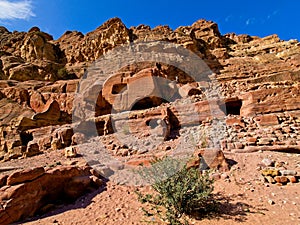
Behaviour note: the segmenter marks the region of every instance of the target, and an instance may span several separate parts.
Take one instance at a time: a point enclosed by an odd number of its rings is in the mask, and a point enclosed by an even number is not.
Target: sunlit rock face
[[[72,112],[74,96],[81,78],[94,61],[111,50],[125,44],[152,41],[163,41],[180,45],[193,52],[205,62],[217,83],[222,96],[220,102],[216,101],[213,108],[206,95],[206,84],[195,81],[183,71],[173,66],[162,63],[144,62],[126,66],[102,82],[101,91],[94,96],[93,89],[89,88],[84,98],[91,98],[94,102],[85,102],[83,107],[89,107],[90,113],[86,118],[97,123],[98,135],[113,133],[110,116],[113,111],[117,112],[132,111],[130,121],[132,132],[142,137],[149,134],[149,129],[159,130],[164,139],[168,139],[184,125],[210,127],[213,117],[210,112],[219,110],[218,117],[224,117],[228,125],[220,148],[228,150],[241,150],[249,148],[265,146],[295,146],[300,143],[299,131],[300,99],[299,89],[300,71],[300,45],[297,40],[283,41],[275,35],[262,38],[247,35],[221,34],[216,23],[204,20],[197,21],[190,26],[181,26],[174,30],[167,26],[150,27],[146,25],[127,28],[120,19],[114,18],[109,20],[95,30],[86,34],[76,31],[67,31],[57,40],[53,40],[52,36],[35,27],[26,32],[11,32],[0,26],[0,109],[1,113],[0,124],[0,158],[5,160],[42,153],[44,150],[53,148],[58,149],[67,147],[72,144],[72,135],[81,135],[72,131],[72,117],[83,112]],[[199,116],[191,117],[190,109],[196,110]],[[179,107],[173,103],[180,100],[185,104]],[[168,96],[168,100],[154,96]],[[141,97],[146,92],[149,97],[145,98]],[[178,114],[178,107],[183,112]]]

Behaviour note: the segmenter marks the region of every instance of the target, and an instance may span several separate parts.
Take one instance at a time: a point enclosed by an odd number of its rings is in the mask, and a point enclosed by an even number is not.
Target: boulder
[[[40,113],[36,113],[32,118],[34,120],[51,121],[58,121],[60,118],[61,113],[60,111],[60,107],[57,101],[53,100],[54,101],[48,101],[44,106]]]
[[[13,80],[21,81],[34,80],[44,80],[44,78],[40,76],[38,69],[38,67],[29,63],[25,63],[9,69],[9,75],[8,79]]]
[[[199,149],[194,152],[194,158],[190,160],[187,164],[187,168],[193,167],[200,168],[200,170],[215,169],[219,170],[224,172],[229,170],[229,166],[227,162],[223,152],[221,150],[215,149]]]
[[[7,185],[0,188],[0,202],[1,206],[0,213],[0,224],[7,225],[5,224],[10,224],[19,220],[34,216],[36,213],[40,212],[41,209],[49,204],[56,204],[57,202],[74,200],[92,188],[101,186],[104,184],[98,179],[94,178],[91,173],[89,167],[81,167],[61,166],[56,168],[45,171],[44,168],[36,168],[28,170],[15,172],[7,178]]]
[[[22,183],[28,182],[34,180],[39,177],[43,175],[45,171],[43,167],[39,167],[37,168],[29,169],[21,171],[19,171],[15,172],[8,176],[7,181],[7,185],[10,186]]]
[[[65,148],[65,157],[70,158],[75,158],[77,155],[77,151],[76,147],[72,146]]]

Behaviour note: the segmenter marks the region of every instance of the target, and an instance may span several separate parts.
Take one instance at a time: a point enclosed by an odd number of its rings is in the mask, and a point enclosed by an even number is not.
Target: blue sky
[[[217,22],[220,30],[222,34],[233,32],[240,34],[248,34],[263,37],[274,33],[278,34],[280,38],[285,40],[294,39],[300,40],[300,15],[299,11],[300,7],[300,0],[294,0],[285,1],[281,0],[260,0],[246,1],[234,0],[230,1],[208,0],[188,0],[180,1],[176,0],[170,1],[155,0],[149,1],[140,1],[112,0],[108,1],[96,0],[48,0],[0,0],[0,25],[7,27],[10,31],[17,30],[22,31],[26,31],[33,26],[38,26],[44,31],[53,35],[55,39],[59,38],[66,30],[77,30],[85,33],[93,30],[110,18],[115,17],[120,17],[127,27],[134,26],[141,24],[146,24],[152,27],[159,25],[168,25],[174,29],[181,25],[190,25],[197,20],[202,18]]]

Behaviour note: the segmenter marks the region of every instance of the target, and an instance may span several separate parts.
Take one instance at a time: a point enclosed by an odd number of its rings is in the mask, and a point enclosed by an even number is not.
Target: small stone
[[[278,176],[279,174],[279,170],[278,170],[274,168],[267,168],[261,171],[261,172],[263,176],[272,176],[270,177]]]
[[[257,167],[256,168],[257,172],[258,171],[262,170],[262,168],[263,167],[259,166]]]
[[[266,176],[264,177],[265,179],[268,183],[273,183],[271,184],[275,183],[275,181],[271,176]]]
[[[226,180],[224,179],[229,179],[229,178],[228,174],[224,173],[222,174],[221,175],[221,179]]]
[[[274,205],[275,203],[273,200],[269,199],[268,202],[270,205]]]
[[[250,209],[249,208],[245,208],[244,211],[245,212],[250,212]]]
[[[265,158],[260,162],[267,167],[270,167],[274,165],[274,161],[270,159],[266,158]]]
[[[221,175],[218,173],[215,173],[211,174],[211,179],[216,180],[220,180],[221,179]]]
[[[294,213],[290,213],[289,216],[294,217],[297,215]]]
[[[297,171],[291,170],[281,170],[279,171],[282,176],[293,176],[297,175]]]
[[[121,208],[116,208],[115,211],[117,212],[121,211]]]
[[[288,179],[286,176],[277,176],[273,179],[278,183],[284,184],[288,183],[289,180]]]
[[[70,147],[65,148],[65,157],[70,158],[75,158],[77,155],[77,151],[75,147],[74,146],[70,146]]]
[[[119,150],[119,154],[122,156],[128,156],[129,152],[129,150],[125,148],[123,148]]]
[[[297,183],[297,178],[294,176],[287,176],[287,178],[289,181],[289,182],[293,183]]]
[[[275,162],[275,166],[274,164],[275,168],[279,168],[284,166],[286,164],[283,162]]]

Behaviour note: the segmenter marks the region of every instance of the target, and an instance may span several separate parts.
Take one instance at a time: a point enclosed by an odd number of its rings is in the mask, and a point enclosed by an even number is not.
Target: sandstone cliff
[[[226,110],[223,115],[228,117],[227,128],[222,146],[224,150],[245,149],[257,146],[288,146],[295,149],[300,140],[299,132],[300,98],[299,91],[300,69],[300,44],[297,40],[282,41],[275,35],[262,38],[247,35],[221,34],[216,23],[210,21],[200,20],[190,26],[180,27],[174,30],[166,26],[159,26],[152,29],[145,25],[127,28],[120,19],[115,18],[106,22],[95,30],[85,35],[76,31],[68,31],[57,40],[53,40],[52,36],[35,27],[26,32],[10,32],[4,27],[0,27],[0,108],[1,112],[0,129],[0,158],[5,160],[38,154],[47,149],[59,149],[72,145],[72,110],[74,95],[77,85],[85,70],[92,62],[109,50],[127,43],[145,41],[165,41],[181,45],[195,53],[202,58],[214,73],[221,89]],[[162,69],[154,71],[155,64],[147,63],[142,65],[132,65],[116,74],[115,78],[106,82],[107,85],[97,100],[95,116],[105,116],[98,119],[97,129],[100,135],[113,132],[109,126],[106,116],[111,112],[113,97],[110,89],[116,88],[116,94],[124,84],[118,87],[120,76],[136,77],[145,76],[167,76],[172,80],[179,79],[176,89],[169,89],[178,93],[180,97],[193,99],[201,113],[205,113],[205,96],[198,84],[187,85],[190,81],[183,72],[169,65],[162,65]],[[155,109],[148,113],[150,119],[154,115],[164,119],[166,110],[173,115],[168,117],[171,125],[168,129],[177,129],[176,110],[172,110],[172,102],[163,109]],[[135,109],[146,109],[162,105],[162,101],[153,98],[143,100]],[[140,130],[145,131],[147,118],[141,122]],[[198,122],[202,123],[208,115],[203,114]],[[188,110],[184,116],[189,116]],[[132,132],[141,133],[137,130]]]

